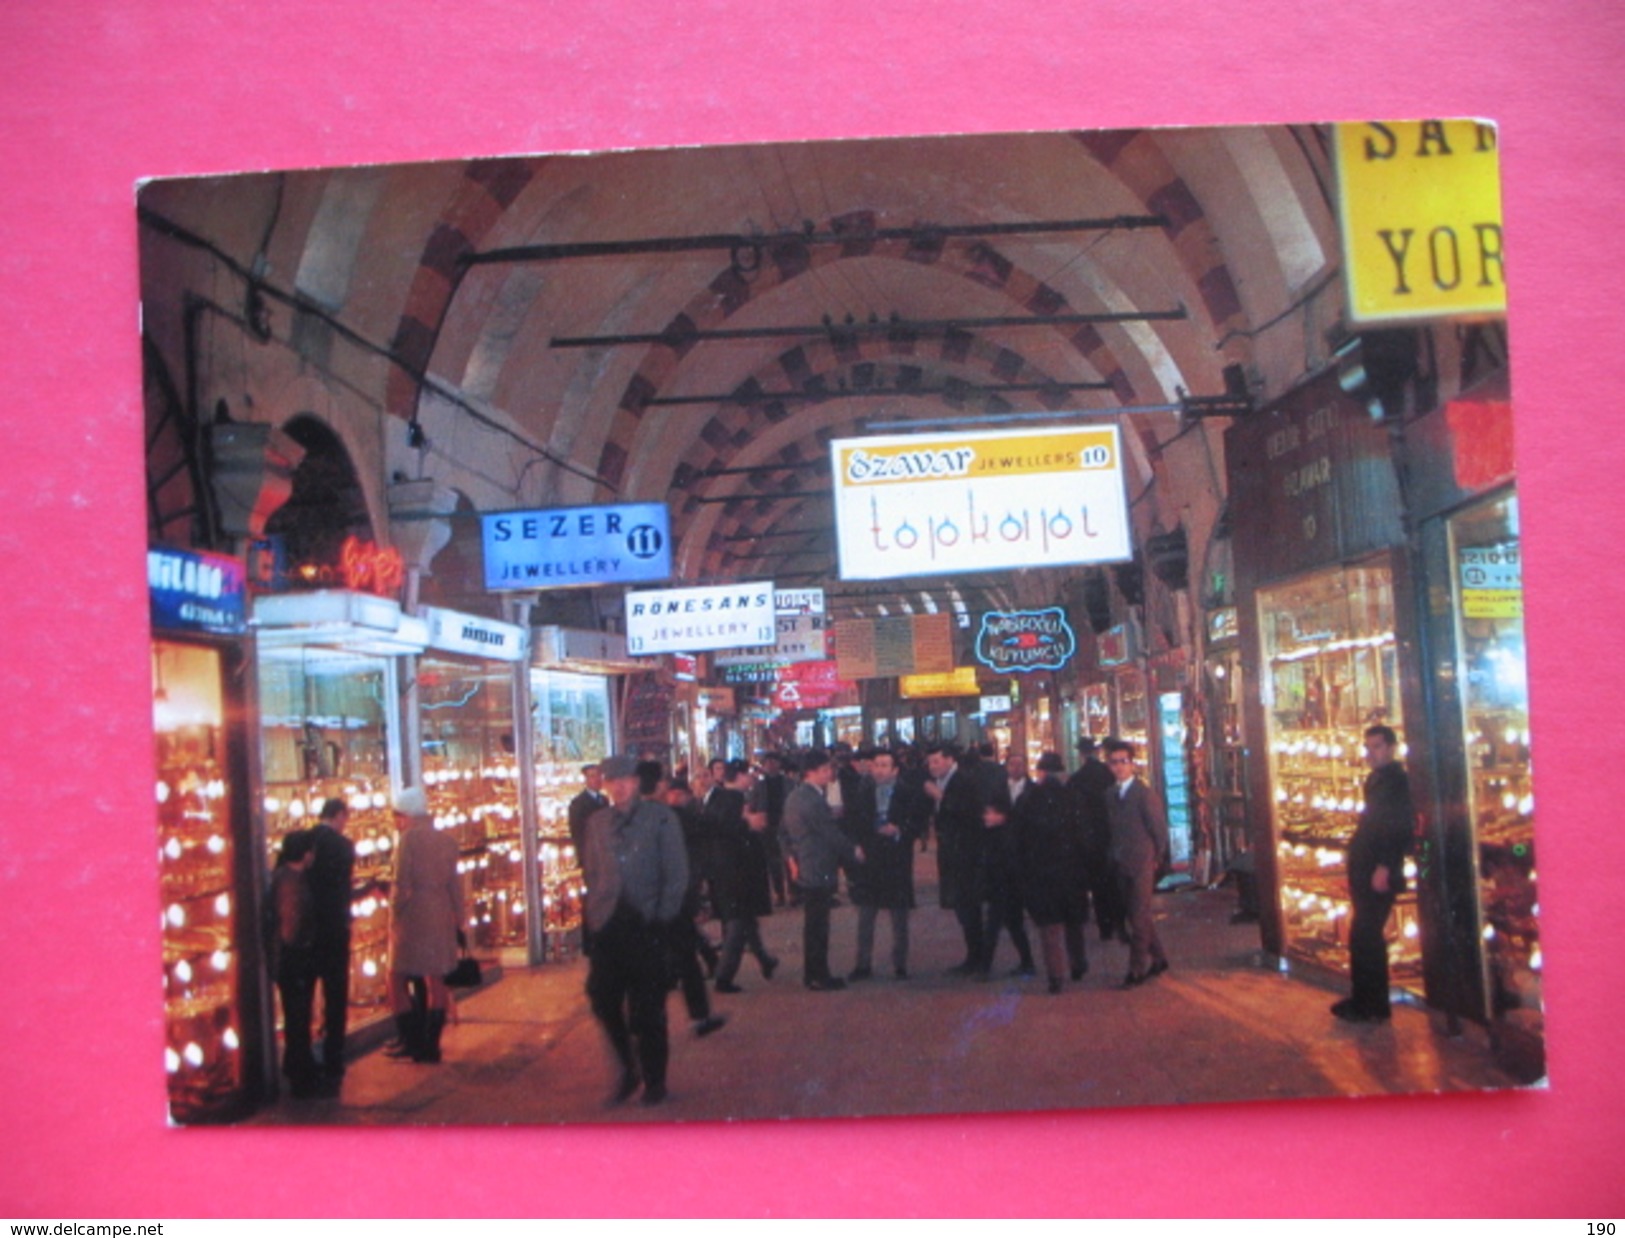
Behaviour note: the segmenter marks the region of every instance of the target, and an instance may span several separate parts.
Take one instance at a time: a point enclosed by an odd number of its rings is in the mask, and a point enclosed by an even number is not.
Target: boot
[[[397,1034],[396,1039],[384,1048],[384,1056],[394,1060],[417,1060],[420,1052],[424,1021],[422,1013],[415,1007],[395,1015]]]
[[[445,1026],[447,1014],[446,1009],[431,1009],[426,1012],[423,1031],[418,1052],[413,1055],[413,1060],[423,1063],[434,1064],[441,1062],[441,1038]]]

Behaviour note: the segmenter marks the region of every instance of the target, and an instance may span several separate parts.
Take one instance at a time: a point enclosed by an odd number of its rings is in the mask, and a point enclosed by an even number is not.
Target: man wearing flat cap
[[[636,758],[623,754],[610,757],[600,765],[611,803],[589,817],[583,860],[587,888],[586,923],[593,942],[587,986],[588,999],[618,1061],[621,1074],[609,1101],[624,1103],[642,1086],[642,1104],[653,1105],[665,1100],[669,1045],[666,1015],[668,937],[681,910],[688,883],[688,865],[681,825],[669,806],[641,795]]]

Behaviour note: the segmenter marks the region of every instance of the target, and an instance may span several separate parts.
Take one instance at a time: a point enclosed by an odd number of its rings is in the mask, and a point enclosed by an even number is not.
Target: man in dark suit
[[[587,821],[598,809],[607,806],[609,801],[602,791],[603,779],[600,767],[596,764],[586,764],[581,769],[585,789],[570,801],[567,812],[570,836],[575,849],[578,863],[580,863],[584,854]]]
[[[343,799],[329,798],[322,804],[317,825],[313,829],[313,858],[306,876],[311,895],[314,932],[311,955],[315,978],[322,991],[322,1081],[320,1090],[336,1094],[344,1073],[348,1010],[353,884],[355,846],[344,834],[349,808]]]
[[[981,916],[982,896],[982,861],[984,796],[973,761],[963,769],[951,748],[936,745],[927,751],[926,762],[930,779],[924,787],[935,804],[934,826],[938,839],[939,906],[953,910],[965,940],[966,958],[950,970],[950,974],[971,975],[979,969],[983,958],[984,940]]]
[[[1033,785],[1028,776],[1026,756],[1012,752],[1006,759],[1003,778],[988,781],[989,790],[983,815],[984,831],[982,846],[982,895],[985,901],[983,928],[983,955],[977,972],[990,975],[1001,929],[1007,931],[1018,954],[1017,976],[1033,976],[1036,972],[1030,943],[1025,930],[1013,829],[1008,826],[1017,804]],[[978,762],[978,766],[986,765],[998,769],[990,762]]]
[[[737,760],[726,763],[723,786],[712,790],[701,814],[704,832],[710,843],[713,912],[723,923],[723,940],[714,983],[719,994],[741,992],[735,980],[746,949],[756,957],[764,979],[771,979],[779,961],[767,952],[760,933],[759,918],[772,912],[767,856],[762,837],[766,827],[766,815],[746,812],[752,776],[748,762]]]
[[[1347,869],[1353,910],[1349,936],[1351,995],[1330,1008],[1337,1018],[1356,1023],[1387,1021],[1391,1015],[1385,929],[1397,895],[1405,889],[1404,862],[1414,840],[1415,815],[1406,770],[1398,760],[1398,737],[1391,727],[1379,724],[1367,728],[1363,738],[1369,772],[1364,787],[1364,806],[1347,854]]]
[[[1156,792],[1136,775],[1134,745],[1117,739],[1106,744],[1107,764],[1116,782],[1106,797],[1111,830],[1111,856],[1119,874],[1130,938],[1130,963],[1123,987],[1133,988],[1169,969],[1151,911],[1157,867],[1169,850],[1169,832],[1164,808]]]
[[[858,910],[856,965],[848,979],[856,981],[871,978],[875,927],[879,911],[885,909],[891,918],[893,971],[899,980],[907,977],[909,942],[909,912],[914,907],[913,846],[929,825],[932,806],[919,781],[901,779],[895,754],[883,748],[868,755],[870,772],[858,816],[865,830],[856,840],[868,859],[849,878],[849,887]]]
[[[833,977],[828,964],[830,914],[841,861],[863,863],[864,853],[838,829],[825,794],[836,773],[827,753],[815,750],[802,761],[802,782],[786,798],[783,824],[797,863],[796,883],[801,892],[804,910],[803,946],[805,987],[815,991],[843,990],[845,982]]]
[[[1117,875],[1110,861],[1110,824],[1107,812],[1106,796],[1116,781],[1099,755],[1096,740],[1085,734],[1077,742],[1076,748],[1082,758],[1081,767],[1068,779],[1067,788],[1076,798],[1081,825],[1083,853],[1082,860],[1101,940],[1105,941],[1117,936],[1125,937],[1122,898]]]

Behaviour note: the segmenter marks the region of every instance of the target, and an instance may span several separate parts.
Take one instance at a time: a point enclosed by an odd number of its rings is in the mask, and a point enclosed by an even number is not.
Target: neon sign
[[[338,585],[353,591],[370,593],[382,597],[396,597],[404,584],[406,572],[404,559],[398,550],[363,541],[351,535],[341,546],[339,561],[336,565],[304,564],[294,574],[305,584]]]
[[[999,673],[1026,673],[1039,670],[1058,670],[1071,659],[1077,648],[1076,636],[1060,606],[1033,611],[991,612],[983,614],[975,648],[977,660]]]

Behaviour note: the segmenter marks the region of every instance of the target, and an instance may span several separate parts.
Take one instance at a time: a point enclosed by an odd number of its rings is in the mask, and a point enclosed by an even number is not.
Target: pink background
[[[1621,883],[1625,830],[1617,810],[1621,728],[1620,398],[1605,375],[1621,348],[1621,119],[1625,117],[1625,12],[1615,1],[1319,4],[814,0],[779,6],[735,0],[555,2],[64,0],[5,4],[0,14],[4,365],[0,744],[0,928],[0,1216],[695,1214],[1588,1215],[1622,1212]],[[1498,119],[1502,135],[1538,775],[1552,1086],[1549,1092],[949,1119],[613,1129],[176,1131],[164,1127],[145,616],[141,392],[133,183],[143,176],[576,149],[914,133],[1460,115]]]

